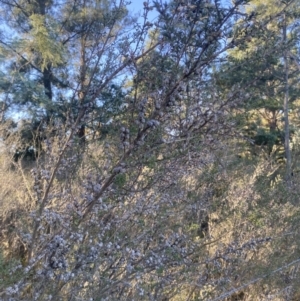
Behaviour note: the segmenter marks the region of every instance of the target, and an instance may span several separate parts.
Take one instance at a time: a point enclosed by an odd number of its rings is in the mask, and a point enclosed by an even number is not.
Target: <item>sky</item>
[[[142,11],[143,7],[143,1],[141,0],[131,0],[131,3],[129,7],[133,10],[136,11]]]
[[[130,0],[131,2],[131,3],[128,7],[131,13],[135,14],[138,13],[141,15],[142,15],[143,11],[143,6],[144,8],[143,2],[145,1],[141,0]],[[157,14],[155,10],[153,10],[148,13],[149,21],[152,21],[156,18]]]

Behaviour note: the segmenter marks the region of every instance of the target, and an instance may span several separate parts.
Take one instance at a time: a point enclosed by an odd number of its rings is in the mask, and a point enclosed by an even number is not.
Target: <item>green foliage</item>
[[[249,217],[249,222],[250,222],[255,226],[260,228],[264,226],[264,221],[263,217],[260,212],[254,211],[251,214],[250,212],[248,219]]]
[[[270,149],[272,149],[274,145],[279,143],[282,141],[281,137],[282,133],[278,132],[266,132],[266,130],[264,129],[258,129],[257,134],[253,137],[254,139],[254,143],[261,146],[264,145],[269,146]]]
[[[152,157],[148,158],[145,164],[148,168],[153,169],[155,168],[157,164],[156,165],[157,161],[157,158],[154,156],[150,156]]]
[[[22,278],[22,276],[23,276],[21,272],[12,272],[16,266],[20,265],[20,263],[16,260],[18,259],[6,259],[4,258],[2,250],[0,250],[0,290],[2,291]]]
[[[32,14],[29,19],[30,24],[32,27],[28,37],[28,42],[24,45],[34,54],[36,51],[41,57],[41,69],[43,70],[51,66],[56,67],[64,63],[65,63],[64,54],[64,49],[60,41],[56,41],[56,34],[51,32],[48,27],[45,26],[46,21],[45,16],[38,14]]]
[[[124,187],[125,183],[126,185],[126,174],[118,174],[115,178],[115,184],[118,185],[116,186],[120,188]]]

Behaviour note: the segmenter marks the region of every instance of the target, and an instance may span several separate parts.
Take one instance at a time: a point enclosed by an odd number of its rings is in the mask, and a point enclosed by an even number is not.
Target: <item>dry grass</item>
[[[225,170],[213,171],[211,178],[200,170],[191,174],[182,181],[182,186],[188,191],[193,190],[194,198],[199,198],[200,203],[208,197],[207,210],[209,217],[209,235],[202,238],[191,230],[188,235],[194,236],[194,242],[203,246],[199,252],[199,263],[197,269],[201,272],[208,268],[208,282],[227,277],[228,283],[219,287],[221,296],[221,291],[234,291],[220,300],[237,301],[287,300],[296,301],[299,293],[298,288],[299,270],[294,266],[289,269],[284,269],[284,273],[277,273],[272,277],[261,277],[294,260],[300,251],[296,239],[300,235],[295,231],[291,237],[286,238],[282,235],[290,230],[291,223],[297,216],[297,207],[292,204],[293,198],[300,193],[295,187],[292,195],[287,195],[285,191],[268,188],[268,193],[260,189],[257,183],[258,177],[268,173],[268,166],[261,163],[257,168],[245,166],[238,172],[229,168]],[[22,241],[22,232],[30,222],[29,214],[35,207],[32,189],[32,181],[28,171],[37,163],[20,162],[22,164],[13,164],[9,152],[1,151],[0,160],[3,167],[0,171],[0,205],[1,209],[0,224],[0,237],[3,255],[7,258],[16,258],[22,262],[26,253],[26,246]],[[90,145],[71,178],[55,179],[53,191],[58,191],[66,187],[71,190],[72,197],[79,199],[82,192],[81,185],[91,170],[96,171],[98,167],[105,165],[105,151],[103,147],[95,144]],[[181,285],[185,288],[170,300],[196,300],[205,294],[206,287],[200,288],[192,285],[197,283],[197,274],[186,284]],[[253,239],[263,238],[268,236],[275,237],[271,242],[262,243],[252,250],[244,249],[241,257],[233,252],[226,254],[229,245],[236,243],[235,248],[241,248],[245,244]],[[191,221],[196,222],[198,218],[191,215],[180,215],[179,211],[173,210],[179,215],[172,218],[168,218],[168,222],[181,222],[185,232]],[[203,257],[214,258],[219,249],[231,260],[219,259],[220,267],[216,268],[212,262],[206,265],[201,263]],[[59,200],[53,200],[52,205],[59,207]],[[252,279],[259,279],[255,284],[251,284]],[[182,203],[183,212],[187,210]],[[131,206],[135,206],[133,197]],[[206,180],[209,185],[202,185]],[[286,202],[277,201],[285,198]],[[99,172],[104,171],[100,167]],[[290,283],[286,284],[287,278]]]
[[[0,217],[0,234],[1,250],[5,258],[9,258],[14,257],[20,259],[24,258],[26,248],[20,238],[22,229],[20,227],[24,226],[24,219],[27,219],[28,212],[32,206],[31,198],[29,194],[31,183],[28,182],[28,178],[20,166],[13,165],[9,155],[2,152],[0,156],[0,160],[3,168],[0,171],[0,206],[1,210]]]

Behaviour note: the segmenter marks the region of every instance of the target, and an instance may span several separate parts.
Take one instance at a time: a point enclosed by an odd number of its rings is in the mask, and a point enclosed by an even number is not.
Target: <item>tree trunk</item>
[[[52,100],[52,95],[53,97],[52,90],[52,75],[51,66],[50,64],[46,64],[48,65],[42,70],[43,74],[43,82],[45,94],[49,99],[51,102]],[[47,15],[46,14],[46,5],[45,0],[39,0],[38,3],[38,8],[37,13],[41,14],[43,16]],[[54,110],[49,110],[47,113],[46,119],[48,123],[49,123],[54,112],[52,111]]]
[[[292,176],[291,167],[291,155],[289,139],[290,135],[289,130],[289,106],[289,85],[288,81],[289,73],[288,56],[287,41],[287,30],[286,15],[284,15],[283,35],[284,53],[284,65],[285,73],[284,71],[285,80],[284,78],[285,85],[284,106],[284,122],[285,142],[285,146],[286,168],[286,176],[287,186],[290,187],[291,185],[291,174]]]

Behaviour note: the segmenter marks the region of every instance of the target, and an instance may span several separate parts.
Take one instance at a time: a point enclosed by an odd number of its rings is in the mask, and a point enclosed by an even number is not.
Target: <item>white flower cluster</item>
[[[113,171],[114,174],[117,174],[126,172],[126,168],[125,170],[126,165],[123,161],[121,164],[120,162],[120,165],[114,168]]]
[[[65,259],[65,255],[68,253],[69,247],[68,243],[66,242],[62,236],[58,235],[56,235],[53,239],[49,245],[48,250],[49,248],[48,263],[50,268],[53,269],[64,269],[67,267],[67,263]]]
[[[159,126],[160,122],[157,120],[148,120],[147,122],[147,126],[151,127],[155,127]]]
[[[9,295],[13,295],[18,293],[19,291],[19,286],[17,285],[13,285],[15,286],[9,287],[6,289],[6,294]],[[15,299],[11,299],[9,300],[13,300]]]
[[[121,129],[120,139],[123,147],[128,147],[130,144],[129,137],[130,139],[130,132],[128,128],[122,126]]]
[[[38,201],[40,201],[42,196],[43,190],[41,171],[39,169],[35,168],[31,170],[31,174],[34,180],[33,188],[34,190],[35,196]]]
[[[147,100],[145,97],[140,103],[138,109],[138,120],[137,118],[136,122],[140,127],[141,129],[146,121],[145,118],[146,109],[147,101]]]

